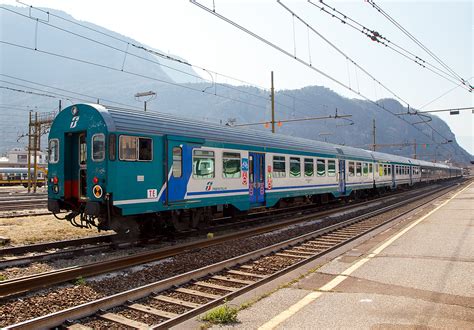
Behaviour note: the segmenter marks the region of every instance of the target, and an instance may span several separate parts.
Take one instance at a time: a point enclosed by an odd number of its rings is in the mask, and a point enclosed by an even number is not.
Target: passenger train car
[[[0,186],[9,186],[22,185],[27,188],[28,182],[28,168],[14,168],[10,167],[8,168],[0,168]],[[46,182],[46,173],[38,170],[37,173],[37,186],[42,187]],[[31,177],[34,178],[34,169],[30,169]]]
[[[421,182],[442,180],[461,176],[460,169],[403,157],[271,133],[194,121],[166,114],[152,113],[87,104],[78,104],[62,110],[53,122],[49,136],[49,168],[48,209],[56,214],[64,209],[71,212],[65,217],[77,226],[96,226],[100,229],[112,229],[119,232],[138,227],[146,231],[169,225],[179,229],[193,228],[204,224],[216,214],[227,215],[238,215],[254,208],[282,206],[297,202],[311,201],[316,202],[379,190],[395,189],[399,186],[410,186]]]

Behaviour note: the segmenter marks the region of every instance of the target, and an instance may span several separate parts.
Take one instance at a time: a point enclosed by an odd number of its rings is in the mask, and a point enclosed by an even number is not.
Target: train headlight
[[[53,185],[52,189],[55,194],[57,194],[59,191],[59,186],[57,185]]]
[[[71,112],[73,116],[76,116],[78,113],[78,108],[75,106],[74,105],[71,109]]]

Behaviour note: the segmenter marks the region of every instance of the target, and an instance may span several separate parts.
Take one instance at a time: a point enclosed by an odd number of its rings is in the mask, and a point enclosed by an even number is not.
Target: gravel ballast
[[[172,258],[169,262],[150,265],[142,265],[140,271],[126,271],[120,272],[115,276],[101,278],[97,280],[89,279],[85,285],[68,286],[48,289],[20,299],[13,299],[5,302],[0,308],[0,326],[4,326],[63,309],[143,285],[186,272],[268,246],[299,235],[339,222],[341,218],[333,217],[323,223],[319,221],[314,221],[307,225],[296,225],[274,233],[269,233],[245,239],[238,240],[225,244],[202,249],[198,251],[191,251]],[[285,268],[297,262],[298,258],[291,259],[275,256],[262,258],[253,265],[253,269],[246,271],[262,275]],[[208,303],[209,299],[191,296],[181,293],[172,292],[168,294],[183,300],[200,303]],[[402,211],[398,210],[389,212],[382,217],[386,219]]]

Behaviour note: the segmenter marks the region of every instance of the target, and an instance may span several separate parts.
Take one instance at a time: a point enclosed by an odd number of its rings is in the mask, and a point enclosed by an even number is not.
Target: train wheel
[[[174,213],[173,213],[171,217],[172,224],[175,230],[179,232],[189,231],[191,228],[191,218],[188,214]]]
[[[193,210],[192,215],[191,227],[194,229],[200,228],[205,221],[205,213],[203,209],[195,209],[197,210]]]

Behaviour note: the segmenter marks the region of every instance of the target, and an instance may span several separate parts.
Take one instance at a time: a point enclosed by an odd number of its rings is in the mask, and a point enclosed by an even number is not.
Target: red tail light
[[[53,178],[53,182],[54,184],[58,184],[58,180],[59,181],[57,176],[54,176]]]
[[[98,184],[99,180],[97,177],[94,177],[93,179],[93,183],[96,184]]]

